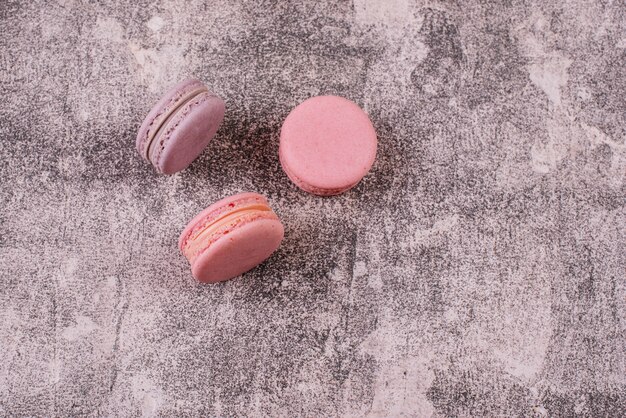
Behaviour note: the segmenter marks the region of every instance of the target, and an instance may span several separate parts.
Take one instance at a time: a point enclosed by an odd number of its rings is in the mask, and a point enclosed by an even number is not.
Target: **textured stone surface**
[[[2,1],[0,5],[0,179],[0,416],[262,416],[491,416],[620,416],[626,409],[626,181],[626,7],[622,1],[519,1],[469,2],[358,0],[352,2],[217,1],[213,2],[139,1],[133,6],[113,1]],[[277,157],[279,124],[293,107],[307,97],[324,93],[338,94],[356,101],[368,111],[379,134],[379,153],[373,171],[352,191],[336,198],[319,198],[299,192],[281,171]],[[287,226],[285,243],[269,261],[238,279],[214,287],[196,284],[175,243],[187,220],[215,200],[240,190],[265,193]],[[144,115],[167,86],[190,74],[200,78],[227,101],[226,122],[205,153],[186,171],[170,177],[156,175],[134,152],[134,135]]]

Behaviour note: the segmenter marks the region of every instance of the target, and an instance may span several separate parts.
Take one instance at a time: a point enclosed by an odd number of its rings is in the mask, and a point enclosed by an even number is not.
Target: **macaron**
[[[375,130],[368,116],[358,105],[347,99],[336,96],[318,96],[306,100],[292,110],[283,123],[280,135],[279,156],[282,167],[289,178],[304,191],[323,196],[337,195],[354,187],[369,171],[376,157],[377,139]]]
[[[222,99],[210,92],[202,82],[196,79],[189,79],[179,83],[171,88],[158,102],[152,109],[143,122],[137,134],[136,147],[140,155],[155,167],[158,172],[165,174],[172,174],[187,168],[204,149],[217,131],[223,120],[225,111],[225,105]]]
[[[271,209],[266,198],[256,193],[241,193],[221,200],[208,207],[191,220],[180,236],[179,241],[179,249],[191,264],[192,275],[200,282],[215,283],[236,277],[258,265],[268,258],[279,246],[284,236],[284,228],[278,217]]]

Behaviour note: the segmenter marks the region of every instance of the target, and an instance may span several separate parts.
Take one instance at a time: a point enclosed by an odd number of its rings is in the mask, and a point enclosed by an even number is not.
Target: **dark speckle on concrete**
[[[297,1],[86,2],[78,0],[4,1],[0,5],[0,305],[0,416],[623,416],[626,406],[626,9],[621,1],[499,1],[487,2],[354,0],[343,2]],[[368,112],[379,134],[378,157],[370,174],[354,190],[331,199],[301,193],[282,172],[277,155],[280,124],[295,104],[317,94],[338,94],[355,101]],[[191,217],[217,199],[244,190],[266,194],[287,228],[284,244],[268,261],[237,279],[214,286],[197,285],[177,247],[177,236]],[[188,76],[198,77],[226,100],[227,112],[223,127],[204,153],[186,170],[173,176],[159,176],[135,154],[134,135],[149,108],[170,85]]]

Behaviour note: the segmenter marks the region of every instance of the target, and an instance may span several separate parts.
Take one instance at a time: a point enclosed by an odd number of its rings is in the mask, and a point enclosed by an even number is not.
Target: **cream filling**
[[[169,123],[180,109],[200,94],[208,91],[207,87],[201,86],[196,89],[183,96],[178,102],[178,103],[167,115],[159,124],[157,128],[153,130],[153,134],[149,136],[144,151],[144,156],[148,161],[152,161],[151,158],[154,152],[154,149],[158,141],[156,140]]]
[[[191,261],[199,252],[207,247],[217,231],[230,224],[235,224],[237,220],[251,214],[262,212],[272,212],[271,208],[266,205],[252,205],[229,213],[213,222],[196,232],[188,238],[186,244],[183,249],[183,254]]]

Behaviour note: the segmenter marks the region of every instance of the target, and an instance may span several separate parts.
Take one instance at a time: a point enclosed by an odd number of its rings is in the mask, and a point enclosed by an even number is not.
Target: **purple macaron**
[[[142,157],[156,168],[158,172],[166,174],[173,174],[186,168],[203,150],[217,131],[223,120],[225,111],[225,105],[222,99],[210,92],[203,83],[195,79],[190,79],[179,83],[170,89],[152,109],[142,124],[138,132],[136,143],[137,150]]]

